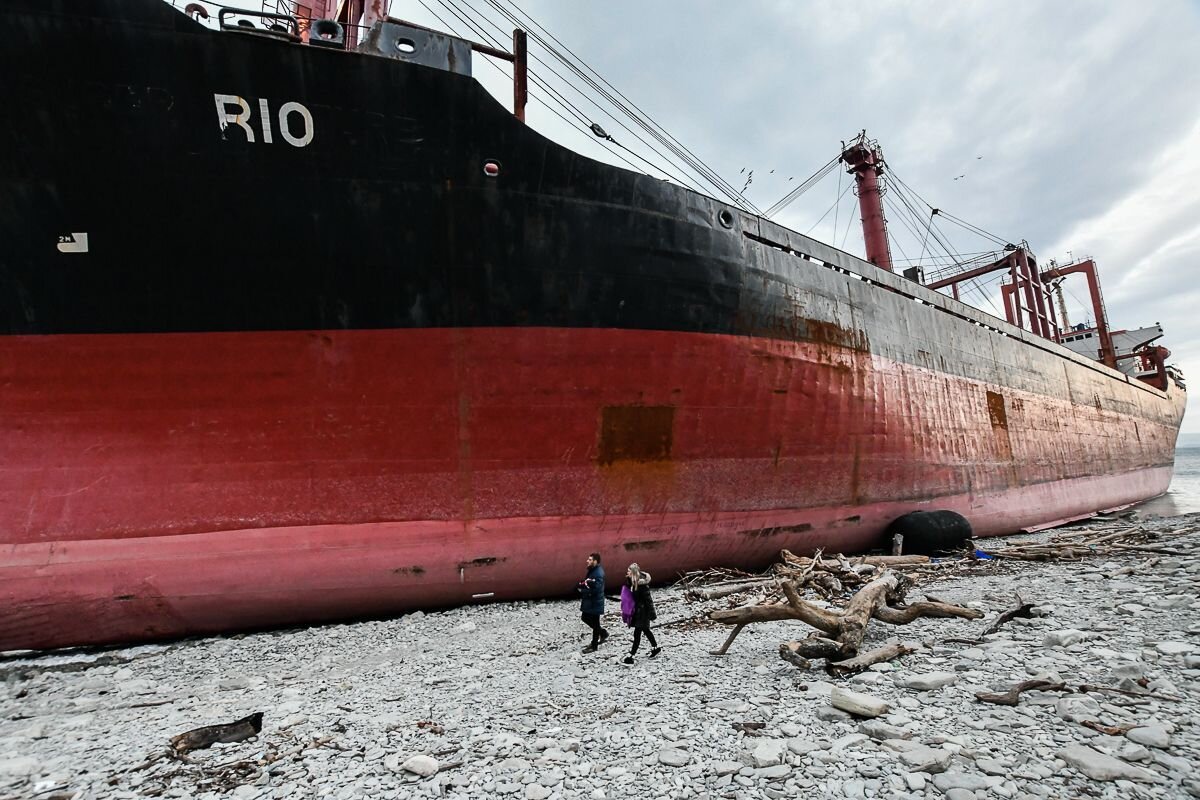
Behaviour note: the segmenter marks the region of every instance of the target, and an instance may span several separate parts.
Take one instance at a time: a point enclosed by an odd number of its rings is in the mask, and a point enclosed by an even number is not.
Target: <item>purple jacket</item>
[[[628,581],[622,584],[620,598],[621,596],[621,614],[623,622],[627,625],[631,624],[635,606],[634,596],[628,584]]]

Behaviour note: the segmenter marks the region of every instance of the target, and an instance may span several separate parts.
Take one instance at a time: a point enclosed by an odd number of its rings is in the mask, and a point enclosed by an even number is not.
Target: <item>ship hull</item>
[[[843,347],[706,334],[582,329],[467,329],[26,337],[4,339],[0,527],[9,533],[0,564],[0,650],[106,643],[351,618],[463,603],[558,595],[570,590],[587,552],[598,551],[619,567],[632,560],[660,576],[716,564],[759,569],[785,549],[861,549],[876,544],[889,520],[916,508],[956,509],[985,537],[1120,506],[1164,492],[1169,482],[1173,427],[1034,394],[1009,393],[1007,429],[993,424],[986,385]],[[1146,443],[1139,449],[1115,434],[1136,427]],[[1053,439],[1019,433],[1053,428]]]
[[[856,549],[876,543],[888,521],[912,509],[956,509],[985,537],[1145,500],[1167,490],[1186,395],[1177,383],[1157,389],[821,243],[676,185],[580,157],[518,122],[469,77],[399,60],[207,29],[158,0],[0,0],[0,65],[20,113],[0,117],[0,649],[96,644],[375,615],[478,600],[554,596],[571,590],[587,553],[600,550],[615,576],[632,560],[659,576],[710,565],[761,567],[782,549]],[[244,101],[250,118],[228,113]]]

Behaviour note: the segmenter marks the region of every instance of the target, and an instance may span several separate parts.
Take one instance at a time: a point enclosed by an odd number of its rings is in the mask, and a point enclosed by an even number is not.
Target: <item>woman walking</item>
[[[639,648],[642,635],[645,635],[651,647],[650,658],[657,656],[661,651],[650,628],[650,623],[657,618],[650,591],[651,574],[640,571],[638,564],[634,563],[628,567],[625,582],[622,589],[622,616],[625,617],[627,592],[632,602],[632,608],[626,621],[634,630],[634,637],[630,654],[623,659],[623,664],[634,664],[634,658]]]

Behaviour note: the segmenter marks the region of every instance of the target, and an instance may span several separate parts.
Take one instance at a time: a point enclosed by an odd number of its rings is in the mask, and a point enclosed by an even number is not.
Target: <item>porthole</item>
[[[722,209],[718,214],[718,220],[723,227],[732,228],[734,224],[734,216],[728,209]]]
[[[414,54],[417,48],[414,40],[406,38],[401,38],[396,41],[396,49],[400,52],[406,54]]]

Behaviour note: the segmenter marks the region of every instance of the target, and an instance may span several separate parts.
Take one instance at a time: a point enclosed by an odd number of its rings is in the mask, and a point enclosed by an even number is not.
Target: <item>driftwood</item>
[[[263,713],[259,712],[228,724],[207,726],[194,729],[172,737],[170,744],[176,755],[183,755],[193,750],[204,749],[216,743],[233,743],[243,741],[257,735],[262,729]]]
[[[785,600],[710,612],[709,618],[715,622],[735,626],[724,644],[715,654],[723,655],[744,626],[758,622],[797,619],[816,629],[808,638],[781,644],[778,651],[782,659],[802,668],[808,668],[811,659],[825,659],[827,671],[834,675],[847,675],[914,650],[912,646],[893,643],[867,653],[860,652],[869,622],[874,618],[889,624],[907,624],[921,617],[954,617],[977,619],[983,616],[982,612],[932,599],[905,605],[904,598],[912,580],[888,568],[862,564],[850,564],[842,556],[837,558],[839,580],[859,575],[857,568],[865,566],[876,575],[856,592],[840,611],[825,609],[804,600],[801,595],[802,587],[814,588],[809,580],[823,565],[833,565],[818,554],[812,559],[800,559],[783,550],[784,563],[800,570],[795,580],[781,579],[777,585]],[[922,556],[897,557],[916,563],[927,563],[928,559]],[[897,558],[880,555],[881,564],[896,563]]]
[[[1061,682],[1053,682],[1045,680],[1030,680],[1015,685],[1003,693],[976,692],[976,699],[983,702],[1009,706],[1017,706],[1019,696],[1022,692],[1030,690],[1057,691],[1067,690],[1065,684]]]
[[[1093,730],[1109,736],[1122,736],[1130,730],[1138,726],[1135,724],[1126,724],[1115,726],[1107,726],[1093,720],[1082,720],[1080,724]]]
[[[699,588],[688,590],[687,594],[690,598],[698,600],[712,600],[758,588],[770,586],[774,583],[774,579],[767,577],[752,580],[719,584],[704,588]]]
[[[848,557],[841,554],[823,555],[820,549],[812,557],[802,557],[783,549],[780,560],[762,575],[755,576],[729,569],[712,569],[685,573],[680,580],[687,598],[694,601],[708,601],[753,592],[765,593],[767,604],[784,601],[778,590],[780,581],[789,582],[799,590],[811,589],[826,599],[840,597],[848,588],[853,589],[868,583],[884,569],[891,567],[902,567],[918,569],[941,569],[944,564],[932,564],[930,557],[919,555],[866,556]]]
[[[1004,612],[999,616],[995,622],[980,634],[980,638],[982,638],[996,632],[1005,624],[1015,618],[1028,618],[1032,617],[1032,610],[1035,604],[1022,602],[1018,596],[1018,605],[1014,608]]]
[[[903,643],[894,640],[883,646],[858,655],[851,659],[835,662],[829,662],[826,666],[826,671],[838,677],[854,674],[862,671],[873,664],[889,661],[901,656],[915,652],[920,648],[916,645]]]
[[[987,549],[988,554],[995,558],[1041,561],[1058,560],[1078,560],[1088,556],[1110,556],[1127,554],[1131,552],[1143,552],[1167,555],[1181,555],[1177,551],[1159,544],[1160,539],[1171,536],[1170,532],[1150,531],[1146,527],[1122,525],[1116,528],[1073,530],[1058,532],[1045,541],[1037,543],[1012,543]]]

